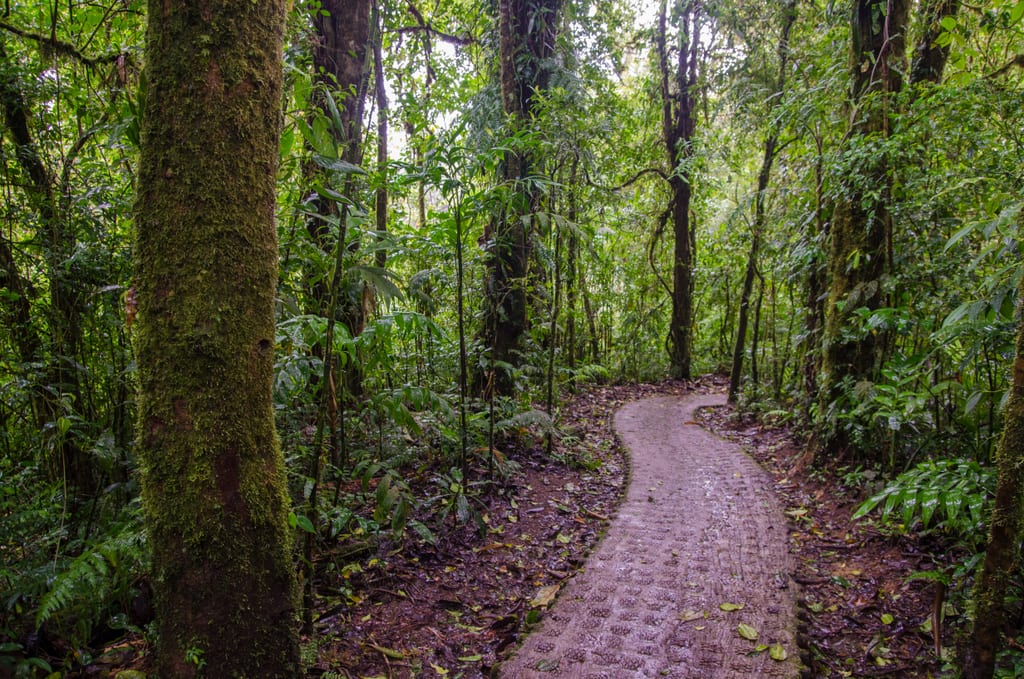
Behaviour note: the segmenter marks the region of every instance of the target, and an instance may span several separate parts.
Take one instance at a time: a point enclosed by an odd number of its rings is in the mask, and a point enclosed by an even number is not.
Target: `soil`
[[[505,452],[521,468],[473,506],[485,530],[449,519],[433,544],[410,538],[400,545],[382,541],[369,553],[347,554],[354,545],[340,545],[321,556],[314,633],[303,637],[310,677],[487,677],[497,675],[501,666],[530,635],[551,625],[550,599],[563,589],[561,600],[570,602],[571,578],[582,569],[602,538],[617,510],[623,518],[628,512],[629,463],[613,429],[614,414],[625,404],[652,397],[723,391],[723,379],[708,377],[692,382],[594,387],[565,404],[558,420],[564,434],[549,457],[541,440]],[[795,642],[761,619],[751,625],[759,635],[757,643],[740,639],[736,633],[746,608],[731,613],[716,607],[731,597],[722,591],[688,587],[697,598],[672,600],[673,629],[690,624],[690,635],[714,627],[711,637],[747,642],[754,659],[769,667],[770,641],[779,640],[788,657],[786,668],[801,660],[805,677],[937,677],[942,668],[928,623],[935,603],[935,586],[925,580],[906,578],[916,571],[943,568],[952,557],[941,545],[913,536],[887,536],[868,524],[849,521],[854,508],[872,489],[870,484],[848,484],[849,470],[833,462],[823,466],[805,465],[804,447],[784,426],[770,426],[722,407],[700,410],[698,421],[738,444],[767,470],[766,485],[786,516],[788,589],[776,591],[799,593]],[[109,649],[79,676],[112,676],[125,667],[146,670],[145,642],[132,638]],[[960,613],[946,601],[938,606],[948,617],[940,627],[939,650],[947,653]],[[741,512],[769,498],[749,491],[729,491]],[[467,483],[481,483],[487,471],[479,462]],[[704,551],[709,572],[720,556]],[[739,568],[751,567],[740,549]],[[695,613],[708,618],[684,622]],[[741,471],[741,479],[762,473]],[[636,486],[643,493],[659,485]],[[688,646],[667,644],[681,653]],[[592,557],[590,570],[600,570]]]
[[[883,532],[869,521],[850,520],[859,505],[884,484],[875,474],[841,460],[826,460],[808,464],[807,446],[788,427],[765,423],[752,416],[738,416],[731,408],[701,412],[703,423],[740,444],[774,477],[776,491],[786,510],[790,533],[790,550],[797,562],[793,577],[804,589],[800,610],[800,640],[810,677],[895,677],[908,679],[956,676],[954,648],[966,627],[964,604],[967,593],[961,580],[948,591],[927,576],[940,570],[951,574],[953,565],[967,556],[941,540],[941,536]]]
[[[632,477],[626,497],[607,534],[581,573],[570,581],[538,631],[530,635],[521,650],[501,668],[501,676],[513,679],[550,676],[595,679],[662,677],[724,679],[735,677],[797,677],[800,669],[795,641],[796,601],[789,577],[786,523],[767,474],[735,444],[705,431],[693,419],[698,408],[725,405],[725,395],[695,393],[680,397],[648,398],[625,405],[615,416],[615,427],[631,456]]]

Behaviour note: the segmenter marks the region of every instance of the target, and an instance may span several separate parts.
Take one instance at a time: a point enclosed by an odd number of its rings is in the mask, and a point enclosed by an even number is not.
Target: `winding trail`
[[[665,678],[799,677],[800,668],[795,640],[795,584],[791,583],[786,524],[766,473],[736,445],[707,432],[693,421],[697,408],[725,404],[724,395],[691,394],[681,397],[657,397],[629,403],[615,414],[615,427],[632,457],[632,474],[628,493],[602,542],[589,558],[585,570],[569,581],[537,630],[530,635],[518,653],[501,667],[502,678],[560,677],[588,679]],[[780,644],[789,659],[774,660],[767,649],[756,652],[758,646]],[[738,630],[741,623],[758,632],[757,642],[740,637]],[[743,604],[742,610],[724,611],[720,604]]]

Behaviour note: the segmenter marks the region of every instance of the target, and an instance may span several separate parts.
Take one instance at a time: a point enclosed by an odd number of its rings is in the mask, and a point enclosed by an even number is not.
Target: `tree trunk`
[[[886,305],[885,277],[889,274],[891,255],[891,217],[889,210],[891,180],[889,164],[883,155],[861,162],[859,177],[841,179],[846,183],[835,206],[831,228],[831,244],[828,262],[828,277],[831,282],[827,307],[821,375],[824,406],[841,396],[843,385],[872,379],[884,360],[885,338],[875,333],[851,334],[849,326],[858,319],[854,312],[859,308],[878,309]],[[853,80],[851,121],[848,137],[855,141],[888,137],[890,96],[900,90],[909,0],[857,0],[853,7],[851,25],[851,71]],[[831,451],[845,448],[849,443],[833,423],[827,423],[823,438]]]
[[[735,402],[741,384],[743,368],[750,300],[757,268],[757,261],[761,237],[765,222],[765,197],[777,149],[782,120],[772,115],[785,90],[789,50],[789,35],[797,16],[795,0],[789,0],[784,9],[782,29],[777,50],[779,67],[775,91],[769,100],[767,118],[774,121],[765,143],[762,165],[758,175],[757,190],[754,199],[754,222],[751,235],[751,243],[740,301],[736,339],[733,355],[728,396],[729,402]]]
[[[827,236],[826,229],[824,193],[824,163],[823,146],[821,136],[815,132],[814,137],[816,148],[814,164],[814,210],[813,229],[807,237],[814,255],[808,268],[805,302],[806,310],[802,368],[805,397],[805,410],[809,412],[817,396],[818,372],[820,361],[819,349],[822,343],[820,337],[824,324],[825,311],[822,299],[824,295],[824,284],[822,273],[824,262],[818,243]]]
[[[286,4],[279,0],[249,2],[152,0],[148,8],[146,77],[149,87],[143,125],[136,208],[136,345],[139,383],[138,430],[144,504],[152,549],[159,639],[156,659],[161,677],[295,677],[301,675],[296,624],[296,589],[286,514],[289,507],[283,459],[276,436],[271,392],[275,335],[274,304],[276,281],[275,186],[281,116],[282,40]]]
[[[375,223],[377,232],[378,247],[375,253],[375,265],[381,268],[385,267],[387,260],[387,250],[382,247],[380,243],[388,229],[388,207],[389,203],[388,186],[388,166],[389,108],[383,64],[382,32],[382,19],[379,7],[375,2],[372,10],[374,38],[373,42],[375,86],[377,109],[377,168],[381,176],[379,185],[375,192]]]
[[[22,323],[16,333],[21,355],[35,354],[35,361],[46,362],[46,384],[35,389],[32,397],[36,423],[40,431],[59,432],[56,422],[64,416],[61,398],[71,395],[84,421],[92,418],[82,397],[79,368],[82,338],[81,309],[84,287],[76,280],[68,261],[74,253],[75,234],[59,208],[53,178],[43,162],[29,126],[30,114],[16,70],[9,62],[3,39],[0,35],[0,100],[5,124],[15,149],[15,157],[24,177],[22,186],[28,204],[35,213],[38,223],[37,239],[43,251],[50,299],[50,309],[43,325],[48,329],[48,352],[43,353],[38,331]],[[52,447],[56,458],[48,463],[52,478],[65,480],[78,491],[91,494],[98,488],[88,453],[80,448],[70,437],[57,434]],[[21,292],[9,288],[16,295],[27,291],[26,281],[19,282],[20,276],[9,243],[3,258],[7,282],[21,288]],[[14,302],[13,312],[24,316],[30,309],[17,307],[28,304],[28,297]]]
[[[990,519],[989,538],[982,569],[974,591],[975,606],[974,625],[963,668],[965,679],[989,679],[993,676],[996,656],[1001,646],[1001,632],[1006,616],[1006,592],[1011,581],[1019,572],[1017,558],[1021,520],[1021,509],[1024,498],[1024,321],[1024,281],[1022,281],[1018,296],[1016,353],[1009,396],[1004,411],[1004,429],[996,453],[997,483],[993,509]]]
[[[313,67],[317,84],[332,93],[336,103],[339,120],[330,128],[339,147],[341,159],[353,165],[361,165],[363,158],[363,119],[370,79],[371,19],[371,0],[324,0],[314,9],[313,22],[316,36],[313,48]],[[313,313],[325,316],[332,294],[339,295],[338,320],[343,323],[353,338],[362,333],[367,318],[365,282],[340,278],[342,290],[328,291],[326,272],[314,272],[310,293]],[[311,217],[306,224],[312,241],[324,251],[327,261],[332,259],[339,231],[332,235],[329,219],[338,217],[338,203],[315,194],[309,207],[318,217]],[[358,399],[363,393],[361,363],[355,361],[347,363],[342,379],[344,394]],[[314,99],[322,114],[332,121],[333,115],[325,93],[321,92]],[[349,196],[355,192],[355,183],[350,176],[343,186],[334,189]],[[320,173],[321,181],[328,179],[328,172],[315,167],[310,174]],[[351,250],[358,250],[358,241],[347,245]]]
[[[949,45],[938,45],[937,40],[943,29],[941,23],[943,18],[956,16],[960,7],[960,0],[925,0],[920,6],[923,28],[915,46],[910,75],[910,83],[915,84],[923,82],[937,83],[941,82],[950,51]]]
[[[692,143],[696,128],[695,107],[700,61],[700,23],[701,4],[696,0],[681,0],[673,13],[679,17],[676,63],[672,67],[667,42],[667,1],[662,0],[659,10],[656,44],[659,63],[663,134],[670,170],[669,182],[671,194],[669,210],[674,236],[673,264],[672,311],[669,332],[670,371],[673,377],[687,379],[691,375],[693,310],[693,274],[695,262],[695,235],[690,220],[690,206],[692,194],[691,174],[686,165],[693,155]]]
[[[475,375],[476,390],[485,391],[488,385],[497,395],[511,395],[515,387],[513,377],[506,366],[517,366],[523,336],[528,328],[528,272],[532,241],[532,227],[526,217],[537,209],[542,195],[537,189],[524,187],[523,182],[536,168],[537,159],[526,150],[512,149],[506,152],[500,179],[508,185],[510,196],[501,215],[494,217],[485,235],[486,298],[480,338],[488,351],[491,367],[480,371]],[[499,74],[502,103],[511,135],[528,125],[535,106],[535,94],[544,91],[548,85],[561,0],[501,0],[498,4],[499,44]]]

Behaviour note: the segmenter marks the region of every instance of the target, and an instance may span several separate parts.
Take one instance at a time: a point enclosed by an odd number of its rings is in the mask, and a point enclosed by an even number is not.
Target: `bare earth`
[[[540,625],[500,671],[504,678],[555,677],[598,679],[673,677],[681,678],[796,677],[801,673],[795,639],[796,586],[788,578],[793,569],[788,551],[786,523],[765,472],[737,446],[701,429],[693,419],[697,408],[724,404],[724,395],[691,394],[686,396],[650,398],[625,405],[615,416],[615,427],[631,455],[632,475],[628,493],[604,540],[590,557],[584,571],[568,582]],[[741,637],[740,624],[747,636],[756,631],[756,641]]]

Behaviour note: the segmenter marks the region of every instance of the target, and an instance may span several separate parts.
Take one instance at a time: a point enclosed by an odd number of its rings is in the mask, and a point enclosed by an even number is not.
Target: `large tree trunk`
[[[526,217],[537,209],[541,196],[537,189],[525,187],[522,183],[534,169],[537,159],[526,151],[514,149],[506,152],[500,179],[509,186],[510,196],[502,214],[494,218],[486,236],[486,257],[485,303],[480,338],[488,351],[492,368],[475,375],[476,389],[481,392],[489,386],[494,394],[508,395],[513,393],[515,385],[510,371],[501,365],[517,366],[523,336],[528,328],[527,281],[532,241],[532,229]],[[499,75],[503,109],[509,122],[509,132],[514,133],[528,124],[535,107],[534,94],[547,89],[554,50],[560,0],[499,0]]]
[[[275,333],[274,302],[276,281],[275,184],[281,116],[282,38],[286,4],[280,0],[228,1],[153,0],[149,3],[146,71],[148,86],[136,204],[136,338],[139,386],[138,419],[143,496],[153,556],[159,642],[156,656],[161,677],[299,677],[295,580],[286,515],[289,506],[283,461],[275,431],[271,392]]]
[[[1019,322],[1009,398],[1004,409],[1004,429],[996,452],[997,484],[993,509],[990,519],[989,538],[982,569],[974,593],[975,606],[974,625],[963,668],[965,679],[989,679],[993,676],[996,656],[1001,646],[1001,632],[1006,616],[1006,597],[1008,585],[1019,572],[1017,555],[1020,542],[1021,512],[1024,501],[1024,280],[1019,289],[1017,315]]]
[[[692,143],[696,128],[695,108],[700,62],[701,3],[697,0],[681,0],[673,12],[679,21],[675,65],[670,63],[670,51],[667,44],[667,2],[661,0],[656,38],[660,75],[660,89],[662,109],[663,138],[670,168],[669,184],[671,193],[669,213],[672,224],[674,243],[672,265],[673,276],[672,307],[668,346],[672,377],[688,379],[691,374],[693,327],[693,275],[695,263],[695,234],[690,218],[692,188],[690,171],[684,166],[693,154]]]
[[[831,228],[831,244],[828,261],[828,277],[831,282],[827,306],[821,374],[823,406],[839,397],[844,385],[872,379],[884,360],[886,342],[881,333],[850,333],[850,327],[857,319],[855,312],[859,308],[878,309],[886,305],[886,281],[891,261],[890,168],[884,156],[879,155],[860,163],[860,177],[843,177],[846,184],[835,206]],[[848,137],[857,142],[872,137],[887,138],[889,131],[891,96],[901,89],[909,0],[858,0],[853,6],[851,24],[851,120]],[[823,436],[827,448],[838,450],[849,443],[836,427],[829,425]]]

